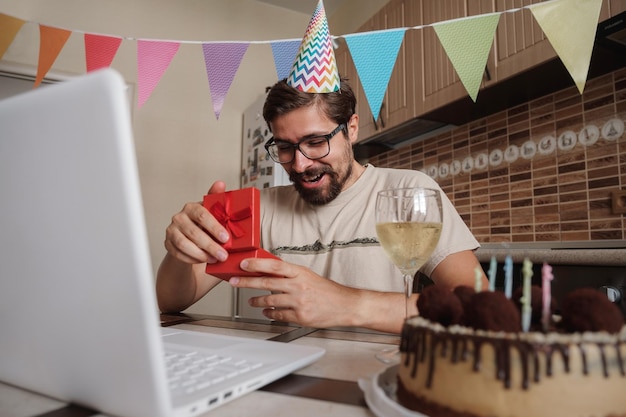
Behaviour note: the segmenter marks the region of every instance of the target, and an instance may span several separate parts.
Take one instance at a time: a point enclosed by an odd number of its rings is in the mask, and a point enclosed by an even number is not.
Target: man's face
[[[350,186],[357,179],[353,177],[353,156],[351,142],[343,130],[330,139],[330,151],[328,155],[320,159],[312,160],[304,156],[299,150],[295,150],[294,160],[290,162],[282,164],[298,192],[305,201],[315,205],[327,204],[338,196],[340,192]],[[271,126],[274,138],[292,143],[296,143],[305,138],[327,134],[331,132],[337,127],[337,123],[327,118],[320,109],[314,106],[310,106],[295,110],[272,121]],[[348,123],[348,131],[354,129]]]

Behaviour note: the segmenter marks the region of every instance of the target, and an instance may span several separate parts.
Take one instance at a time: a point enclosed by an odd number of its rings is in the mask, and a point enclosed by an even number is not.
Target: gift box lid
[[[212,213],[215,218],[228,229],[231,239],[222,246],[230,253],[258,249],[260,246],[260,195],[259,190],[253,187],[252,187],[215,194],[208,194],[204,196],[203,202],[203,206]]]

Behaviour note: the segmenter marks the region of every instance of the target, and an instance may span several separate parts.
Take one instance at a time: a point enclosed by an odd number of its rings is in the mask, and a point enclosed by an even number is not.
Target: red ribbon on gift
[[[225,205],[218,201],[211,206],[209,210],[220,223],[226,227],[235,238],[239,238],[245,235],[245,230],[235,222],[238,222],[252,216],[252,211],[249,206],[237,211],[238,212],[231,213],[231,195],[227,193],[225,195]],[[230,242],[224,245],[226,249],[230,246]]]

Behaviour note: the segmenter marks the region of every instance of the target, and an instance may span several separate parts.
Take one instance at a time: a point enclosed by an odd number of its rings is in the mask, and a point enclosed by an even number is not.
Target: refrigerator
[[[261,95],[245,111],[243,117],[243,127],[242,150],[241,188],[254,187],[261,189],[276,186],[290,184],[289,179],[287,174],[280,164],[276,163],[268,156],[264,146],[265,143],[272,135],[263,118],[262,113],[263,106],[265,99],[265,95]]]
[[[270,159],[263,145],[272,135],[263,118],[262,111],[265,98],[264,94],[258,97],[246,110],[243,115],[242,146],[241,174],[240,183],[241,188],[254,187],[259,189],[290,184],[289,178],[282,166]],[[233,315],[237,317],[267,320],[261,313],[261,309],[250,307],[247,301],[250,297],[267,294],[267,291],[248,289],[236,289],[233,293]]]

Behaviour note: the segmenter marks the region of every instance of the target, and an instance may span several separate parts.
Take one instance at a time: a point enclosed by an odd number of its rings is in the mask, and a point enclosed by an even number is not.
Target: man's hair
[[[318,106],[326,115],[330,119],[339,124],[348,122],[356,110],[356,98],[347,80],[342,78],[340,84],[340,90],[328,93],[306,93],[288,85],[285,78],[278,82],[271,87],[268,92],[263,109],[263,117],[268,125],[278,117],[300,108],[310,106]]]

